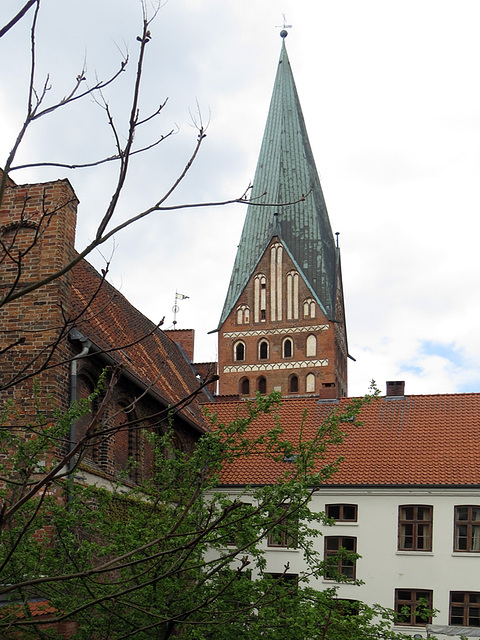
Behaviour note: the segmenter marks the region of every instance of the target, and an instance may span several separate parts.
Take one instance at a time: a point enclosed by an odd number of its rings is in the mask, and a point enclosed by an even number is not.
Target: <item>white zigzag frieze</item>
[[[328,366],[328,359],[323,359],[321,360],[313,360],[290,362],[271,363],[259,364],[230,365],[224,366],[223,371],[225,373],[254,372],[292,369],[302,368],[321,367]]]
[[[266,330],[253,330],[230,332],[223,333],[223,337],[230,338],[234,338],[252,336],[259,336],[272,335],[296,333],[306,332],[323,331],[329,329],[329,324],[320,325],[303,327],[297,327]]]

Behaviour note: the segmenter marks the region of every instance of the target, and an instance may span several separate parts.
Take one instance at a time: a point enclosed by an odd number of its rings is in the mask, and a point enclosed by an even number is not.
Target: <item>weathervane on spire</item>
[[[281,28],[282,30],[279,35],[283,38],[285,38],[288,34],[287,28],[288,29],[292,28],[292,24],[286,24],[286,19],[285,14],[282,14],[283,18],[283,25],[277,25],[276,28]]]

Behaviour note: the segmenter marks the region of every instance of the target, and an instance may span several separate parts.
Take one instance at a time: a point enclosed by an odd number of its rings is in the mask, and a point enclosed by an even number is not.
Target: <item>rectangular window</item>
[[[297,548],[297,539],[298,523],[295,519],[287,518],[280,522],[268,533],[267,544],[270,547]]]
[[[450,625],[455,626],[463,626],[480,627],[480,592],[450,592]]]
[[[413,590],[395,589],[395,602],[396,624],[400,625],[417,626],[424,626],[431,623],[431,617],[426,614],[433,609],[433,591],[429,590]]]
[[[403,505],[399,507],[399,523],[398,550],[419,551],[432,551],[432,545],[433,507],[422,505]]]
[[[335,536],[327,536],[325,539],[325,554],[324,558],[327,566],[325,577],[331,580],[335,580],[342,576],[354,581],[356,575],[356,561],[348,557],[348,556],[357,552],[357,540],[355,537]]]
[[[295,598],[298,592],[298,574],[282,573],[269,573],[264,577],[270,577],[274,582],[268,589],[269,598],[270,598],[274,601],[279,617],[284,617],[286,608],[287,610],[292,603],[291,598]]]
[[[244,541],[236,539],[240,537],[239,531],[245,518],[247,518],[252,509],[252,504],[242,501],[238,502],[236,500],[232,508],[224,521],[225,525],[223,532],[223,538],[226,546],[238,546]]]
[[[357,522],[357,516],[358,506],[354,504],[326,504],[326,515],[336,521],[341,522]]]
[[[454,551],[460,551],[480,553],[480,506],[455,506],[455,538]]]

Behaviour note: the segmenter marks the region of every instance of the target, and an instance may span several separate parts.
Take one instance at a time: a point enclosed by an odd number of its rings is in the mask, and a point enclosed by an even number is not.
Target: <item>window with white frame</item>
[[[246,352],[245,345],[246,344],[242,341],[237,341],[234,345],[234,360],[237,361],[244,361]]]
[[[326,504],[325,509],[326,515],[331,518],[338,522],[357,522],[358,506],[355,504],[351,504],[336,503],[332,504]]]
[[[354,580],[356,576],[356,559],[351,555],[356,554],[357,548],[357,541],[356,537],[346,536],[326,536],[324,544],[325,552],[324,558],[326,563],[327,568],[325,578],[335,580],[344,577],[350,580]]]
[[[293,342],[291,338],[288,337],[283,340],[282,349],[283,357],[286,358],[291,358],[293,355]]]
[[[399,511],[398,549],[402,551],[432,551],[433,506],[428,505],[400,505]]]
[[[269,344],[267,340],[263,339],[259,341],[258,348],[258,358],[261,360],[265,360],[269,358]]]
[[[460,506],[455,506],[455,537],[454,550],[475,553],[480,553],[480,506],[474,505],[464,505]]]

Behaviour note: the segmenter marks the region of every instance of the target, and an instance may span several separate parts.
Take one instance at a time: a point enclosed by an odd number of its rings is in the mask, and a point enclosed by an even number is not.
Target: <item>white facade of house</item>
[[[433,608],[439,611],[433,621],[434,625],[450,625],[450,592],[465,593],[477,593],[480,599],[480,551],[454,551],[455,524],[454,519],[455,507],[468,505],[480,507],[480,489],[466,488],[373,488],[343,489],[339,487],[328,487],[314,494],[311,507],[313,511],[325,511],[327,506],[333,504],[357,505],[357,522],[340,522],[332,526],[319,525],[322,535],[315,540],[319,550],[323,553],[326,536],[355,537],[357,553],[362,557],[356,562],[356,578],[365,583],[360,586],[323,579],[310,582],[310,586],[320,590],[337,585],[339,599],[359,600],[369,605],[378,604],[384,607],[395,609],[395,590],[415,592],[431,591]],[[406,505],[431,506],[433,513],[431,551],[399,550],[399,507]],[[287,563],[291,574],[299,574],[306,569],[301,549],[270,547],[265,543],[268,573],[282,573]],[[427,638],[426,623],[422,625],[398,625],[395,630]],[[478,635],[480,626],[471,631]]]

